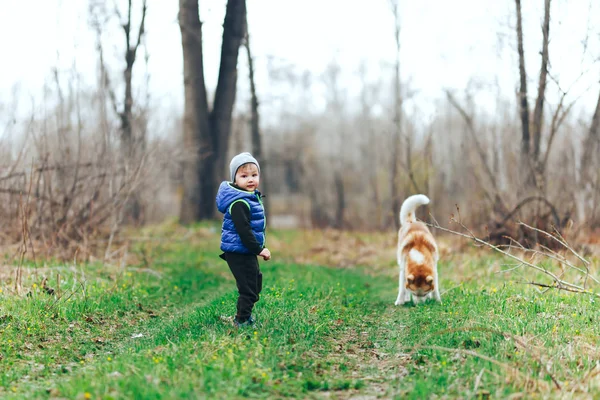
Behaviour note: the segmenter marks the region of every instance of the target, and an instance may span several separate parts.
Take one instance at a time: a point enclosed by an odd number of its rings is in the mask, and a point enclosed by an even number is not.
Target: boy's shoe
[[[234,325],[238,328],[252,326],[255,322],[251,315],[246,321],[241,322],[236,319],[234,319]]]

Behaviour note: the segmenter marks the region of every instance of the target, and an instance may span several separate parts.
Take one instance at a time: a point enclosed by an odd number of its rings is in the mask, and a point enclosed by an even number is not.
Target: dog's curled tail
[[[430,201],[428,197],[422,194],[417,194],[409,197],[404,201],[401,207],[400,214],[400,224],[404,225],[415,221],[415,211],[419,206],[429,204]]]

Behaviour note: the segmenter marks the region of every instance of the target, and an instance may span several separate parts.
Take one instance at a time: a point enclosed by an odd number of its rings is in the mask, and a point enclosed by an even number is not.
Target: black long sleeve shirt
[[[242,202],[235,202],[231,208],[230,212],[235,228],[241,239],[243,245],[253,254],[257,255],[262,251],[263,247],[258,241],[255,236],[250,223],[251,213],[246,203]]]

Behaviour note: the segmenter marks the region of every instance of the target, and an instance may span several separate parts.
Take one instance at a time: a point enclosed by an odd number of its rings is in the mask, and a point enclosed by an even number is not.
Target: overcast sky
[[[470,80],[478,80],[489,93],[488,100],[496,97],[495,89],[485,87],[497,81],[506,96],[512,96],[517,84],[514,26],[514,0],[400,0],[402,17],[401,74],[417,92],[414,102],[417,106],[434,109],[435,100],[442,97],[445,88],[464,89]],[[393,32],[394,24],[388,0],[248,0],[249,26],[256,63],[259,92],[264,99],[277,92],[277,87],[268,79],[267,68],[268,57],[310,71],[318,77],[334,59],[340,64],[344,73],[343,84],[350,92],[358,90],[357,72],[361,63],[367,63],[371,80],[392,74],[384,62],[393,63],[395,47]],[[87,86],[94,87],[97,65],[94,34],[89,28],[88,1],[81,0],[0,0],[0,53],[3,59],[0,77],[0,104],[10,104],[16,87],[21,97],[40,98],[42,86],[52,78],[51,69],[56,67],[65,74],[75,66]],[[588,71],[573,90],[574,94],[584,94],[581,106],[590,110],[598,94],[599,67],[591,62],[600,56],[598,37],[600,30],[600,4],[591,5],[590,0],[553,0],[550,55],[553,75],[567,89],[584,70]],[[183,102],[181,38],[177,22],[178,0],[148,0],[147,35],[146,45],[149,53],[150,92],[153,106],[170,111],[179,110]],[[216,85],[225,0],[200,0],[201,18],[204,22],[205,70],[208,88]],[[540,30],[543,0],[523,0],[527,59],[527,66],[533,85],[539,68]],[[104,40],[107,54],[115,80],[122,69],[123,34],[115,20],[107,28]],[[583,52],[583,39],[590,36],[587,52]],[[124,13],[126,0],[117,0]],[[246,70],[240,70],[240,79],[245,79]],[[323,103],[323,99],[315,98],[316,104]]]

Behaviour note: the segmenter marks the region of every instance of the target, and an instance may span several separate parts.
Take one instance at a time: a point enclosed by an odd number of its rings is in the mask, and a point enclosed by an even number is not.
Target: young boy
[[[222,181],[217,194],[216,201],[218,210],[224,214],[220,249],[224,252],[219,256],[226,261],[236,280],[239,295],[237,303],[237,313],[234,319],[234,324],[238,327],[253,325],[254,321],[251,314],[255,303],[259,300],[259,294],[262,289],[262,275],[260,271],[257,256],[261,256],[266,261],[271,258],[271,253],[265,246],[265,236],[266,218],[261,194],[258,190],[260,178],[260,168],[256,159],[248,151],[234,156],[230,163],[230,170],[231,182]]]

